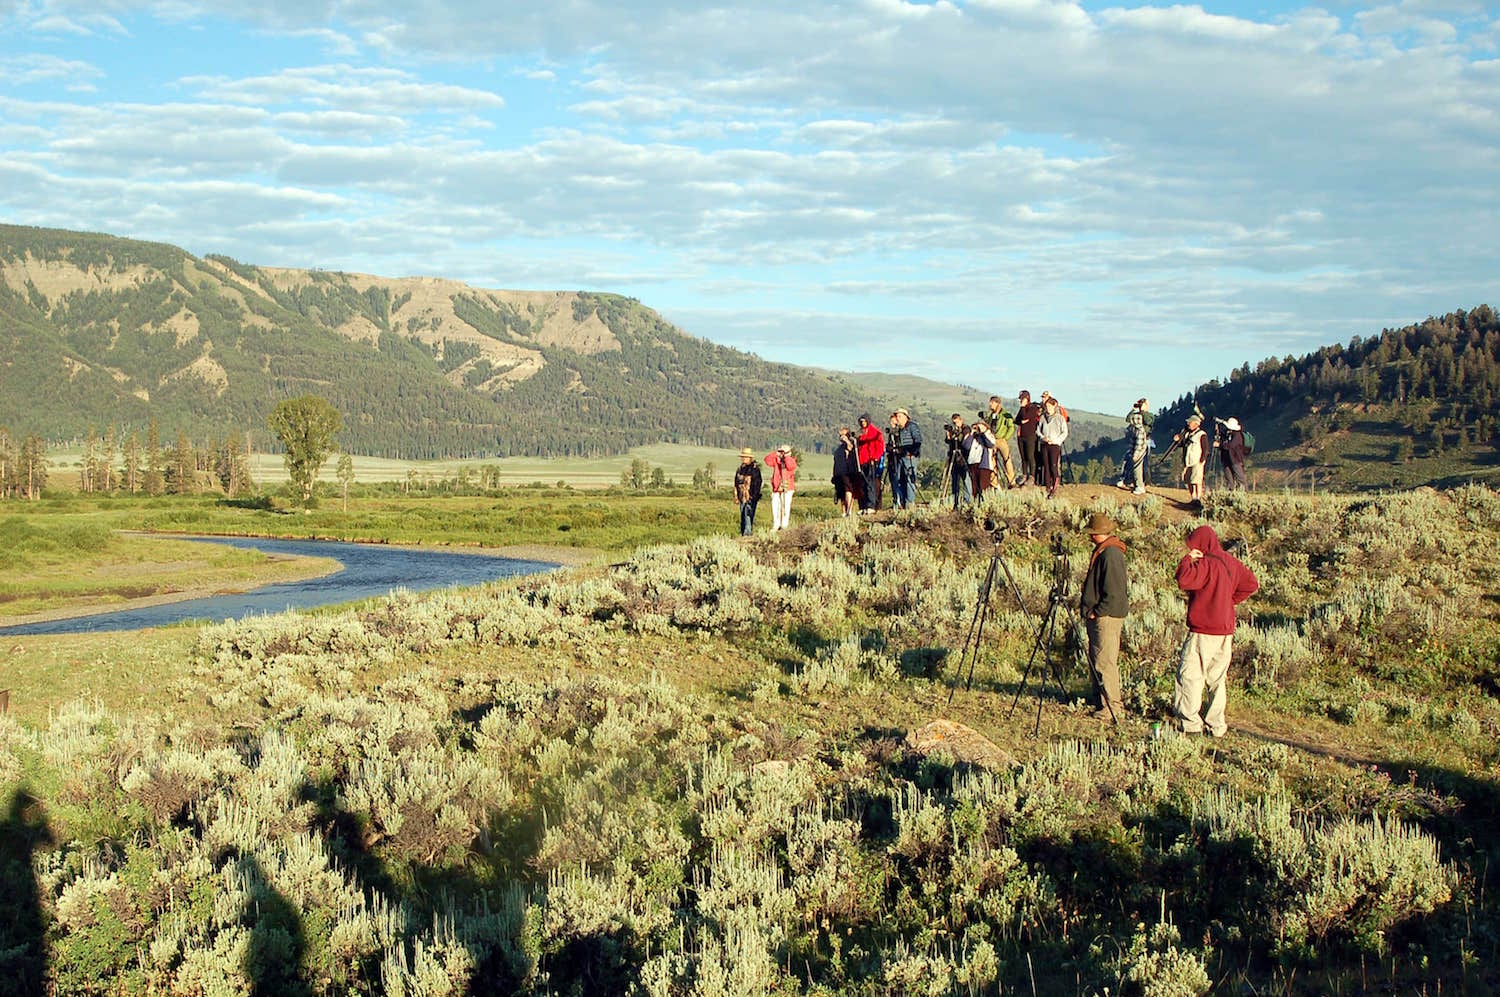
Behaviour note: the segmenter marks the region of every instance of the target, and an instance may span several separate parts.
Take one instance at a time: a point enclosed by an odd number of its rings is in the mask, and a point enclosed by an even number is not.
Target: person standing
[[[797,462],[790,446],[783,444],[763,458],[765,462],[772,470],[771,487],[772,493],[771,498],[773,518],[773,531],[778,531],[789,526],[789,517],[795,486],[795,474],[797,467]]]
[[[956,510],[964,503],[977,496],[979,492],[971,490],[965,442],[968,436],[968,431],[960,414],[953,412],[950,423],[945,428],[945,441],[947,452],[945,466],[954,509]]]
[[[1118,663],[1123,624],[1129,610],[1128,577],[1125,559],[1125,543],[1116,535],[1117,525],[1106,515],[1097,512],[1091,518],[1086,530],[1095,545],[1083,582],[1080,601],[1080,613],[1088,636],[1088,662],[1100,700],[1094,718],[1118,723],[1125,718]]]
[[[762,476],[753,452],[749,447],[743,447],[740,454],[741,462],[734,475],[735,500],[740,509],[740,528],[742,536],[749,536],[753,534],[755,512],[762,492]]]
[[[977,502],[986,490],[992,486],[993,476],[993,453],[995,446],[995,440],[988,424],[983,420],[977,420],[967,428],[969,429],[964,441],[966,462],[973,495]]]
[[[841,426],[833,457],[833,472],[832,479],[835,490],[835,498],[841,507],[844,518],[852,515],[864,504],[864,482],[859,466],[857,441],[848,426]]]
[[[1150,430],[1154,419],[1149,410],[1147,399],[1139,399],[1126,418],[1126,433],[1127,453],[1123,463],[1119,487],[1126,488],[1133,480],[1133,494],[1146,495],[1145,475],[1150,443]]]
[[[1029,390],[1022,390],[1018,397],[1019,405],[1015,418],[1017,446],[1020,452],[1023,484],[1041,483],[1041,470],[1039,457],[1039,442],[1037,431],[1042,413],[1041,406],[1032,402]]]
[[[916,504],[916,463],[921,454],[922,437],[919,427],[910,420],[908,410],[899,407],[891,416],[891,426],[887,446],[895,508],[910,508]]]
[[[1181,650],[1173,705],[1179,727],[1185,734],[1205,731],[1217,738],[1226,734],[1227,673],[1232,653],[1232,637],[1236,627],[1235,607],[1258,590],[1258,579],[1241,561],[1224,551],[1213,528],[1205,525],[1195,529],[1186,537],[1186,553],[1175,570],[1178,588],[1187,594],[1187,638]],[[1205,689],[1208,695],[1207,712],[1201,713]]]
[[[1245,472],[1246,452],[1246,442],[1243,429],[1237,418],[1231,417],[1223,422],[1225,433],[1222,442],[1215,440],[1214,446],[1219,448],[1222,463],[1226,480],[1225,485],[1228,490],[1249,488]]]
[[[999,488],[999,476],[1003,467],[1004,480],[1008,488],[1014,488],[1017,484],[1010,452],[1010,442],[1016,431],[1015,421],[1008,412],[1004,410],[1002,400],[999,396],[991,395],[988,404],[988,412],[984,419],[988,423],[994,442],[997,459],[991,469],[996,478],[989,483],[989,487]]]
[[[1060,412],[1058,400],[1049,396],[1043,404],[1043,414],[1038,426],[1038,437],[1041,442],[1041,459],[1043,466],[1043,475],[1049,498],[1055,497],[1060,483],[1062,447],[1068,436],[1068,421]]]
[[[1180,433],[1183,457],[1183,467],[1181,476],[1186,485],[1190,502],[1201,502],[1203,498],[1203,489],[1206,463],[1209,451],[1207,435],[1201,428],[1201,417],[1196,411],[1187,418],[1186,430]]]
[[[870,414],[859,415],[860,432],[857,438],[859,467],[865,483],[864,496],[861,506],[862,511],[878,511],[882,503],[885,445],[884,436],[879,427],[874,426]]]

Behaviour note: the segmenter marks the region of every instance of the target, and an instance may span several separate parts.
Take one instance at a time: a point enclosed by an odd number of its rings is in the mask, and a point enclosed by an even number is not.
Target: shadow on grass
[[[0,987],[17,994],[39,994],[44,992],[47,956],[44,921],[32,862],[33,852],[52,843],[51,827],[39,802],[23,784],[12,795],[4,821],[0,823],[0,890],[4,891],[4,902],[0,904]]]

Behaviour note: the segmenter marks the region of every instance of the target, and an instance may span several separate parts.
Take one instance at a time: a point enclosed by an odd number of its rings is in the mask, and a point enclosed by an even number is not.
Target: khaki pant
[[[1208,635],[1190,631],[1182,649],[1178,670],[1174,706],[1180,729],[1186,733],[1200,733],[1206,728],[1215,736],[1221,736],[1228,730],[1225,715],[1227,695],[1226,679],[1232,652],[1232,635]],[[1208,705],[1206,713],[1200,716],[1205,686],[1208,693]]]
[[[1118,661],[1124,618],[1106,616],[1084,620],[1088,639],[1088,662],[1103,691],[1105,701],[1098,705],[1110,708],[1116,720],[1125,718],[1121,694]]]
[[[1016,481],[1016,477],[1012,461],[1010,439],[997,441],[996,453],[1004,470],[1004,480],[1007,486],[1013,487]],[[998,481],[992,481],[992,487],[998,487]],[[998,472],[993,472],[996,478],[1000,477]]]

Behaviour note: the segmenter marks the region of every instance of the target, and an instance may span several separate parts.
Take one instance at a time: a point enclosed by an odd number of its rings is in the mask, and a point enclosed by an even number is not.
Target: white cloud
[[[104,74],[97,67],[83,60],[69,59],[38,53],[27,53],[0,59],[0,85],[28,85],[61,81],[81,86],[99,78]]]

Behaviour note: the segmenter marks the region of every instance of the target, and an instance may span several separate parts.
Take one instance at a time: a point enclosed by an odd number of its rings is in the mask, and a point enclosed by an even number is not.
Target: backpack
[[[1242,430],[1244,445],[1244,451],[1246,455],[1253,454],[1255,446],[1255,440],[1253,434],[1246,430]]]

